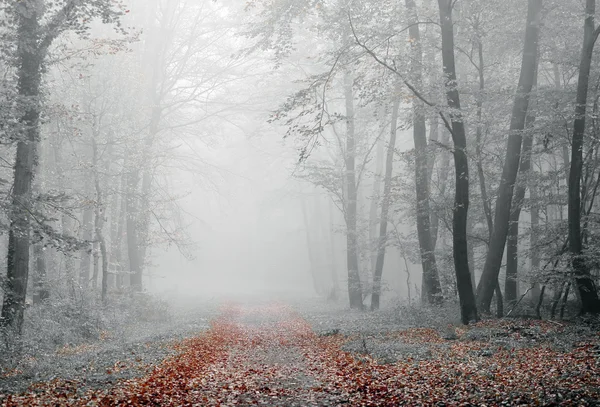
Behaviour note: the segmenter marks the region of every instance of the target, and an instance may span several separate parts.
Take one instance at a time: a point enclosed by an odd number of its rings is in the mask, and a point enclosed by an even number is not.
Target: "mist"
[[[600,188],[600,72],[596,44],[599,33],[596,0],[392,0],[21,0],[0,2],[0,405],[94,405],[477,405],[481,404],[590,405],[600,397],[597,374],[583,375],[585,360],[597,360],[600,301],[600,220],[597,196]]]

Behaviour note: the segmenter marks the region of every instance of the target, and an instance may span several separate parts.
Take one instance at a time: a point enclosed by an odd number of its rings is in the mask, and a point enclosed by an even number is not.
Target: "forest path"
[[[229,304],[223,306],[221,314],[212,321],[209,329],[176,345],[176,353],[166,359],[145,377],[124,381],[112,389],[89,391],[83,394],[77,388],[77,383],[59,381],[36,387],[35,393],[6,397],[1,406],[70,405],[103,406],[124,405],[181,406],[326,406],[347,404],[334,388],[326,391],[322,384],[323,372],[319,366],[322,350],[310,325],[288,307],[282,304],[244,305]]]
[[[450,339],[442,337],[436,329],[419,328],[383,333],[368,338],[362,334],[346,336],[338,334],[316,335],[309,323],[290,307],[280,303],[258,305],[226,304],[207,330],[174,345],[175,353],[150,368],[148,374],[99,389],[81,390],[77,382],[61,380],[39,385],[26,394],[0,396],[1,406],[127,406],[350,406],[445,405],[597,405],[600,398],[600,337],[593,330],[584,338],[579,327],[540,321],[485,321],[472,327],[455,327],[456,336]],[[427,348],[427,353],[420,358],[404,355],[392,364],[377,358],[375,349],[390,345],[395,350],[413,346]],[[343,351],[351,341],[361,344],[365,353]],[[567,338],[573,345],[558,344]]]

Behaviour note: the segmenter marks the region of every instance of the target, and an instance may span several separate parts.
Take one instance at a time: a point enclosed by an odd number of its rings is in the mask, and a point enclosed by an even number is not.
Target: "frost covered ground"
[[[403,306],[372,313],[355,312],[314,300],[281,302],[236,301],[181,309],[165,323],[136,328],[122,338],[109,338],[76,348],[64,350],[32,362],[28,368],[4,373],[0,381],[2,404],[8,406],[31,405],[193,405],[202,406],[225,405],[304,406],[363,405],[381,406],[402,405],[499,405],[595,405],[600,398],[600,337],[597,330],[589,325],[527,320],[491,320],[467,328],[453,322],[451,309],[425,310]]]

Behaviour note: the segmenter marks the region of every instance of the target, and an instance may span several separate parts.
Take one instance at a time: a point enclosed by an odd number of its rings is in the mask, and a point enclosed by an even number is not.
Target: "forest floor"
[[[600,405],[600,336],[597,330],[585,325],[531,320],[489,320],[470,326],[407,327],[389,311],[372,314],[344,311],[326,311],[322,308],[304,309],[279,303],[243,304],[227,303],[208,318],[199,317],[185,328],[196,332],[179,331],[176,335],[149,336],[122,345],[92,345],[64,350],[52,359],[55,371],[33,377],[20,370],[3,373],[0,378],[0,405],[5,406],[44,406],[65,405],[98,406],[130,405],[177,406],[277,406],[516,405]]]

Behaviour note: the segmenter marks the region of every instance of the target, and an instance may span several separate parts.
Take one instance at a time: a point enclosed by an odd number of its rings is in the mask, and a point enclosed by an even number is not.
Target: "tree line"
[[[302,179],[326,191],[342,214],[346,239],[348,296],[351,308],[362,309],[370,296],[370,309],[379,309],[386,249],[394,246],[422,264],[421,300],[434,305],[452,298],[459,298],[462,322],[478,321],[481,313],[491,314],[494,296],[498,315],[511,312],[526,294],[539,306],[550,291],[554,293],[552,314],[561,298],[566,302],[572,287],[583,313],[598,314],[600,307],[596,284],[598,279],[595,236],[598,170],[596,133],[599,71],[595,69],[594,45],[600,31],[595,22],[595,2],[536,0],[491,3],[476,0],[334,1],[314,0],[300,4],[282,0],[274,2],[252,1],[246,6],[254,15],[253,26],[245,34],[254,39],[256,48],[269,51],[278,66],[303,58],[311,61],[311,71],[271,116],[298,145]],[[397,145],[398,132],[412,129],[412,149],[406,154]],[[403,223],[417,232],[404,236],[388,229]]]

